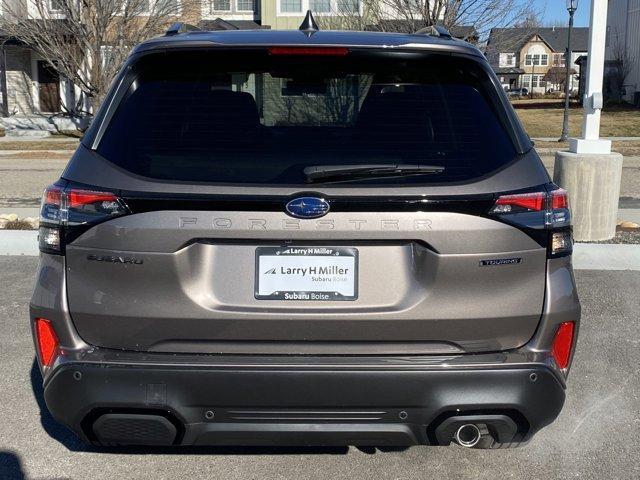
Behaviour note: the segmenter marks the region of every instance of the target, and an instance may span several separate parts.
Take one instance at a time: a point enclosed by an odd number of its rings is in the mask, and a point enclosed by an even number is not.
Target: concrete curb
[[[576,243],[574,247],[573,262],[574,268],[580,270],[621,270],[640,271],[640,245],[620,244],[594,244]],[[0,231],[0,256],[10,255],[15,256],[38,256],[37,231]]]
[[[38,237],[38,232],[31,230],[4,230],[0,232],[0,256],[8,255],[21,256],[35,256],[39,255],[37,235]]]
[[[623,270],[640,271],[640,245],[632,244],[592,244],[578,243],[574,245],[573,260],[574,269],[595,270]]]

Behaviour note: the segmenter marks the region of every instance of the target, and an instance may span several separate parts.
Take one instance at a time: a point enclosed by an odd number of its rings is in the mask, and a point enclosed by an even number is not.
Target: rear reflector
[[[568,367],[573,343],[574,329],[574,322],[563,322],[559,326],[553,341],[552,350],[552,355],[556,362],[557,366],[561,369],[565,369]]]
[[[268,50],[270,55],[288,55],[311,56],[346,56],[348,53],[348,49],[341,47],[270,47]]]
[[[50,367],[55,359],[59,346],[58,340],[50,321],[42,318],[37,318],[35,321],[35,325],[37,345],[38,351],[41,361],[44,366]]]

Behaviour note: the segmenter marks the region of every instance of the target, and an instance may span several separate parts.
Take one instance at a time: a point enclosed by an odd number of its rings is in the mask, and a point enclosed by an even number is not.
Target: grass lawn
[[[517,108],[516,112],[522,121],[527,132],[532,137],[559,137],[562,131],[563,115],[563,109],[558,106],[554,107],[544,108]],[[603,110],[601,120],[601,135],[605,137],[640,137],[640,109],[616,109]],[[574,106],[570,111],[570,135],[576,136],[581,134],[583,109]]]

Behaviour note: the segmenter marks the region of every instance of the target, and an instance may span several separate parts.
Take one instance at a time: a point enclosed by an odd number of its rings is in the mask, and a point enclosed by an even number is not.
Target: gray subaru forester
[[[474,46],[451,38],[442,28],[413,35],[380,33],[318,31],[312,22],[300,31],[194,31],[179,26],[134,48],[61,178],[44,192],[39,237],[41,255],[30,315],[47,406],[54,418],[89,443],[101,445],[349,445],[388,448],[422,444],[493,448],[520,445],[559,416],[577,336],[580,310],[571,264],[572,242],[567,193],[553,184],[484,57]]]

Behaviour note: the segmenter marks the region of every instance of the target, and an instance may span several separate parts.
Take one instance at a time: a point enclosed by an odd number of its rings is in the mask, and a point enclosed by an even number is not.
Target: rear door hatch
[[[68,301],[73,320],[84,341],[97,346],[142,351],[219,353],[340,354],[448,354],[511,349],[528,342],[537,327],[543,307],[547,250],[545,237],[491,212],[500,193],[544,191],[548,177],[534,152],[524,153],[518,141],[523,136],[485,63],[470,58],[411,51],[394,53],[346,48],[312,52],[219,49],[146,55],[132,63],[131,72],[120,88],[126,91],[95,145],[82,145],[64,174],[68,188],[112,192],[123,211],[68,228],[66,250]],[[323,178],[308,176],[309,169],[334,165],[389,165],[438,166],[432,173]]]

